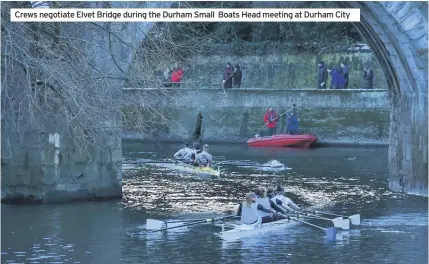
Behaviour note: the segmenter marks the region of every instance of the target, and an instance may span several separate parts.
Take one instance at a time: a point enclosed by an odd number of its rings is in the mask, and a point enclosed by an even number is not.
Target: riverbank
[[[312,143],[310,148],[333,147],[353,147],[351,148],[360,147],[388,147],[389,143],[388,142],[368,141],[361,142],[349,141],[319,141]],[[176,143],[184,143],[184,140],[180,139],[169,139],[159,138],[143,139],[143,135],[133,134],[123,134],[123,140],[145,143],[173,144]],[[228,139],[209,139],[204,141],[204,143],[211,144],[227,144],[240,145],[247,144],[247,140],[245,139],[228,140]]]
[[[292,104],[296,104],[301,134],[312,134],[318,136],[318,141],[324,145],[340,144],[345,145],[387,145],[389,141],[390,109],[387,90],[340,90],[296,89],[292,90],[280,89],[233,89],[229,90],[217,89],[124,89],[123,95],[126,99],[122,109],[124,117],[123,128],[123,137],[172,142],[190,140],[194,132],[198,113],[202,114],[201,139],[207,142],[243,143],[258,133],[264,132],[263,116],[270,105],[279,114],[292,110]],[[286,125],[285,114],[278,121],[277,134],[284,133]],[[159,118],[164,122],[153,122]]]

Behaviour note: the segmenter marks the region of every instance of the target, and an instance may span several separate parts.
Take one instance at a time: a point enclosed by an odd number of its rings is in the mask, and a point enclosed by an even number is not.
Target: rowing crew
[[[246,195],[246,200],[242,203],[240,205],[238,209],[237,216],[241,216],[241,223],[250,225],[257,223],[266,223],[287,218],[286,214],[287,210],[295,211],[300,209],[292,200],[285,196],[285,190],[279,185],[276,190],[270,187],[269,188],[259,187],[255,192],[251,192]]]
[[[174,154],[174,158],[178,159],[182,159],[187,163],[195,165],[193,166],[206,167],[211,167],[213,162],[211,154],[208,153],[209,147],[208,143],[203,146],[203,150],[200,149],[200,144],[198,143],[194,143],[193,148],[193,149],[190,148],[190,144],[191,143],[187,142],[185,144],[185,148],[181,149]]]

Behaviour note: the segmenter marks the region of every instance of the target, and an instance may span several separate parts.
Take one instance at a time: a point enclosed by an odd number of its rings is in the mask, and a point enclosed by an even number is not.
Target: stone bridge
[[[389,186],[392,190],[423,195],[427,195],[428,152],[427,107],[428,69],[427,14],[428,6],[427,2],[363,2],[345,1],[336,3],[345,8],[361,8],[361,22],[354,24],[376,55],[387,79],[391,109],[390,120],[389,167]],[[28,129],[28,135],[36,134],[47,139],[55,150],[52,155],[52,160],[57,160],[59,153],[70,158],[67,166],[46,160],[46,152],[36,151],[44,148],[44,143],[34,144],[30,147],[23,145],[19,142],[7,142],[20,146],[15,153],[5,153],[3,132],[9,129],[6,117],[2,116],[2,157],[13,157],[9,159],[2,159],[2,201],[30,198],[41,202],[55,202],[61,200],[83,199],[89,197],[112,197],[121,196],[121,158],[120,143],[121,132],[112,133],[112,139],[106,139],[106,149],[102,152],[109,155],[94,154],[91,161],[83,161],[70,152],[73,148],[73,140],[59,144],[60,135],[56,134],[57,129],[55,127],[43,134]],[[152,23],[137,23],[122,25],[118,23],[111,23],[112,31],[128,41],[108,41],[112,36],[108,32],[93,34],[86,32],[77,32],[85,39],[97,42],[101,48],[96,51],[88,50],[88,61],[102,56],[104,60],[97,62],[102,74],[125,77],[136,46],[151,27]],[[24,87],[22,83],[14,82],[12,76],[2,76],[3,81],[7,78],[3,90]],[[78,176],[65,176],[62,172],[75,165],[80,168],[82,163],[88,166],[77,172]],[[128,7],[146,7],[150,5],[159,7],[159,3],[122,3]],[[117,124],[113,129],[120,127],[120,118],[112,116],[112,123]],[[123,87],[124,83],[119,77],[113,89]],[[119,56],[123,58],[119,65],[114,56]],[[39,173],[34,174],[34,168],[39,168]],[[113,128],[107,126],[101,129],[109,130]],[[164,2],[163,5],[170,5],[172,2]],[[43,157],[37,157],[38,153],[42,153]],[[6,4],[2,2],[2,10]],[[2,42],[2,50],[6,48]]]

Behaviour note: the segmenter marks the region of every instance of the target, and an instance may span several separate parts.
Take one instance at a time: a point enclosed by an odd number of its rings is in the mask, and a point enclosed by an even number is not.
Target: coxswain
[[[203,151],[196,156],[195,160],[195,164],[196,164],[200,167],[211,167],[212,165],[213,160],[212,159],[212,155],[208,153],[209,147],[208,143],[203,146]]]
[[[300,207],[295,204],[291,199],[285,196],[285,191],[283,187],[279,186],[277,186],[276,191],[275,189],[276,194],[275,198],[280,201],[281,201],[281,206],[287,209],[292,211],[296,211],[300,210]]]
[[[255,193],[251,192],[246,195],[246,200],[240,204],[237,212],[237,216],[241,216],[241,223],[249,225],[254,224],[258,222],[263,224],[264,220],[262,216],[261,218],[259,211],[264,212],[268,214],[272,212],[273,211],[266,208],[262,206],[262,205],[257,202],[257,196]]]
[[[278,213],[287,213],[281,207],[277,205],[277,203],[272,200],[274,193],[270,193],[271,197],[266,196],[268,193],[266,188],[264,187],[259,187],[258,189],[258,193],[259,197],[257,201],[263,206],[267,208],[272,210],[273,212],[274,213],[270,214],[271,217],[271,221],[275,221],[279,220],[284,219],[287,217],[280,214]],[[260,212],[261,216],[266,216],[266,212]]]
[[[184,159],[186,155],[192,151],[192,149],[190,149],[190,144],[189,142],[185,142],[185,148],[183,148],[178,151],[174,154],[174,158],[177,159]]]

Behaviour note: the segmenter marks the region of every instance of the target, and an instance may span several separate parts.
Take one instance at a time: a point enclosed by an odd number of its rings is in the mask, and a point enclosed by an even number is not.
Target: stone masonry
[[[62,132],[65,124],[63,119],[59,118],[48,123],[40,124],[37,128],[31,125],[28,119],[28,108],[24,100],[31,89],[26,79],[25,69],[10,59],[2,59],[2,126],[2,177],[1,186],[2,202],[20,202],[55,203],[81,199],[115,198],[122,196],[122,125],[119,99],[128,68],[138,43],[144,38],[144,34],[152,27],[154,23],[108,23],[104,25],[100,22],[99,27],[86,27],[81,23],[62,23],[61,33],[63,37],[77,40],[71,44],[95,67],[94,74],[111,77],[107,86],[103,87],[103,96],[110,98],[109,102],[98,107],[105,107],[106,119],[97,126],[101,137],[96,139],[99,147],[91,146],[84,150],[77,145],[74,137]],[[11,34],[7,43],[2,36],[2,53],[11,56],[9,44],[26,43],[25,41],[20,42],[19,35]],[[123,3],[115,3],[124,7],[155,7],[169,3]],[[3,1],[1,8],[7,12],[16,3]],[[100,3],[85,3],[92,8],[101,7]],[[20,25],[16,23],[6,25],[12,29],[17,29]],[[21,45],[26,52],[31,53],[31,47]],[[32,35],[25,32],[21,35]]]
[[[389,87],[389,94],[391,105],[391,116],[389,152],[389,186],[392,190],[427,196],[428,192],[428,74],[428,2],[340,2],[345,7],[361,8],[361,23],[356,23],[356,27],[365,38],[378,59],[383,70]]]

